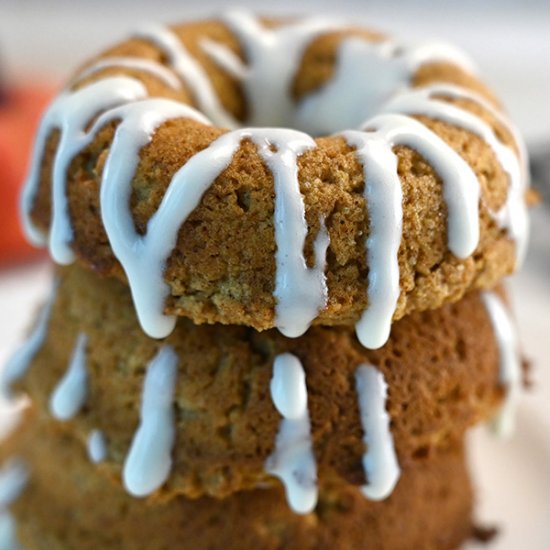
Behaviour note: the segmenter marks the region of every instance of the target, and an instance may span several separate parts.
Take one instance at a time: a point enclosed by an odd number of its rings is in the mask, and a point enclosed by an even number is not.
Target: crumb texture
[[[21,544],[29,550],[65,550],[74,548],[89,549],[163,550],[175,546],[188,550],[256,549],[363,549],[398,550],[420,548],[435,550],[456,549],[471,533],[472,492],[461,446],[450,449],[436,459],[405,470],[393,496],[382,502],[367,501],[357,488],[326,479],[321,488],[320,499],[315,511],[302,517],[288,510],[282,488],[246,490],[228,499],[220,500],[207,497],[192,501],[181,497],[165,502],[136,499],[128,496],[90,465],[75,438],[35,412],[18,431],[13,442],[32,467],[33,475],[28,488],[14,506],[13,513],[19,526],[18,534]]]
[[[215,180],[179,230],[174,247],[165,265],[164,278],[169,288],[165,312],[189,318],[195,323],[217,323],[247,325],[261,331],[276,326],[274,289],[276,280],[273,176],[254,144],[244,139],[228,165]],[[471,289],[490,288],[515,268],[515,246],[505,230],[496,223],[493,215],[505,202],[510,183],[491,146],[474,132],[435,118],[413,113],[414,117],[443,140],[475,173],[481,192],[479,217],[480,239],[475,252],[462,260],[451,253],[447,244],[448,211],[443,195],[443,183],[435,168],[412,147],[395,146],[403,195],[403,235],[399,249],[399,294],[394,320],[414,311],[439,308],[443,303],[457,300]],[[338,136],[316,138],[316,146],[298,158],[298,177],[308,231],[304,252],[308,266],[313,264],[313,243],[323,219],[330,239],[325,270],[329,300],[314,322],[323,325],[349,325],[357,321],[368,306],[367,279],[371,267],[366,258],[365,243],[371,233],[368,202],[364,196],[365,174],[353,148]],[[97,272],[125,281],[125,274],[112,249],[101,218],[100,193],[102,175],[118,121],[112,121],[97,133],[95,139],[70,162],[67,180],[68,208],[73,230],[72,247],[80,263]],[[228,131],[185,118],[177,118],[161,124],[142,151],[132,183],[130,211],[137,231],[143,235],[176,172]],[[241,122],[247,118],[247,97],[239,81],[211,59],[200,45],[207,39],[223,45],[244,64],[247,55],[236,36],[223,23],[211,21],[174,27],[174,32],[191,55],[200,63],[224,109]],[[382,36],[363,30],[324,33],[309,44],[291,85],[296,103],[322,89],[334,75],[338,49],[349,36],[360,36],[365,40],[378,42]],[[447,83],[482,96],[491,106],[495,101],[490,91],[474,76],[449,63],[433,62],[421,65],[412,78],[411,87]],[[133,77],[145,86],[148,96],[173,99],[198,107],[188,88],[175,89],[153,74],[129,67],[108,67],[74,82],[76,88],[113,76]],[[53,131],[41,160],[40,183],[30,214],[35,224],[47,233],[52,221],[51,176],[60,133]],[[442,96],[440,100],[476,116],[490,127],[502,142],[517,152],[519,146],[504,124],[489,109],[466,99]],[[89,63],[127,55],[167,65],[165,53],[144,39],[133,39],[113,47]]]
[[[102,469],[117,479],[138,423],[146,366],[163,344],[172,346],[179,358],[175,396],[177,433],[172,474],[162,492],[167,499],[179,494],[195,497],[204,494],[222,496],[263,483],[276,483],[265,472],[265,461],[273,450],[281,418],[272,402],[269,388],[275,356],[289,351],[301,360],[305,371],[314,451],[321,479],[333,476],[359,486],[365,482],[362,460],[365,448],[358,406],[355,372],[360,364],[371,364],[381,371],[389,387],[388,410],[398,458],[402,467],[428,460],[460,442],[467,427],[492,416],[502,399],[497,348],[491,324],[479,295],[473,292],[460,301],[434,311],[412,314],[394,324],[389,342],[379,351],[365,350],[349,328],[313,327],[302,337],[289,340],[274,330],[259,333],[246,327],[195,325],[181,318],[172,335],[160,343],[145,336],[137,323],[127,287],[117,280],[103,279],[76,265],[59,271],[60,281],[46,340],[23,382],[22,388],[46,414],[51,393],[66,370],[78,334],[83,333],[88,337],[89,394],[84,409],[71,422],[61,423],[59,429],[73,433],[84,449],[90,431],[100,428],[109,440],[109,456]]]

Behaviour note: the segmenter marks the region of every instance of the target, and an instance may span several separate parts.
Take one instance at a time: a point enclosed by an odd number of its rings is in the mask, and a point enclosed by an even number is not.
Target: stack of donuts
[[[5,392],[27,394],[31,400],[20,426],[2,448],[12,458],[3,476],[12,482],[0,500],[10,506],[19,543],[26,549],[359,549],[456,548],[473,533],[472,492],[464,457],[464,433],[476,423],[488,420],[499,434],[512,432],[514,408],[523,377],[520,350],[501,281],[522,263],[528,231],[526,161],[522,140],[466,56],[444,43],[404,45],[376,32],[331,18],[263,19],[238,10],[210,20],[169,27],[150,25],[82,66],[47,110],[39,130],[22,204],[25,229],[31,242],[48,247],[57,266],[51,294],[26,342],[5,367],[2,383]]]

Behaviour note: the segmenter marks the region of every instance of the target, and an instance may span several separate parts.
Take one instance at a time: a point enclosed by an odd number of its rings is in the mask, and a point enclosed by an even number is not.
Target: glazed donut
[[[464,56],[444,45],[403,46],[369,30],[318,18],[294,21],[259,20],[246,13],[232,12],[216,20],[167,28],[149,27],[85,65],[47,111],[41,126],[23,199],[23,211],[27,233],[38,245],[48,242],[54,260],[65,265],[77,259],[97,272],[128,281],[143,330],[154,338],[169,336],[179,315],[198,323],[242,324],[260,330],[277,328],[288,337],[302,336],[310,324],[356,326],[358,338],[366,348],[380,348],[388,338],[392,322],[411,312],[437,308],[475,288],[491,288],[523,259],[528,227],[524,197],[527,183],[523,145],[514,128]]]
[[[182,317],[170,337],[162,342],[144,336],[135,317],[130,293],[122,281],[102,280],[82,267],[73,266],[62,269],[43,341],[19,387],[29,394],[42,415],[57,418],[60,430],[73,434],[80,442],[82,453],[89,447],[90,457],[109,477],[122,481],[130,493],[142,496],[155,490],[158,498],[167,500],[180,495],[193,498],[208,495],[220,498],[254,487],[278,485],[277,476],[286,484],[291,508],[302,513],[311,509],[308,499],[299,498],[301,486],[276,465],[297,463],[282,456],[288,421],[308,443],[301,468],[306,479],[335,480],[362,487],[367,497],[378,500],[390,494],[401,472],[460,445],[466,430],[475,423],[493,418],[504,400],[501,380],[499,339],[480,293],[470,293],[458,302],[432,311],[413,313],[395,323],[388,343],[379,350],[367,350],[358,343],[351,327],[312,327],[304,336],[290,340],[274,330],[259,333],[247,327],[195,325]],[[165,439],[173,445],[171,464],[147,489],[134,482],[147,476],[143,466],[136,468],[137,440],[153,436],[157,449]],[[147,435],[143,427],[156,412],[143,410],[154,381],[151,371],[164,368],[165,390],[170,408],[175,402],[175,412]],[[296,418],[292,403],[306,403],[306,415]],[[379,427],[367,424],[365,413],[382,420]],[[108,451],[98,452],[98,436],[108,442]],[[291,367],[299,372],[283,377],[283,369]],[[81,367],[87,374],[77,383]],[[314,499],[316,481],[308,491]],[[380,439],[363,440],[375,433]],[[303,383],[303,396],[295,396]],[[514,387],[508,387],[508,395],[515,395]]]
[[[392,550],[402,550],[404,541],[415,548],[455,549],[472,533],[472,490],[466,467],[463,448],[459,447],[403,473],[402,480],[393,495],[383,502],[370,502],[355,487],[327,480],[321,487],[319,506],[308,515],[297,515],[287,508],[282,489],[244,491],[224,500],[205,497],[194,501],[179,497],[166,502],[135,499],[121,491],[96,469],[92,469],[77,440],[70,434],[58,430],[56,424],[38,415],[31,415],[15,435],[11,444],[32,469],[33,474],[25,491],[12,507],[17,519],[17,536],[24,548],[43,550],[74,548],[85,550],[120,548],[131,550],[162,550],[175,547],[185,550],[200,550],[256,548],[275,550],[282,548],[317,550],[362,548],[367,540],[370,547]]]

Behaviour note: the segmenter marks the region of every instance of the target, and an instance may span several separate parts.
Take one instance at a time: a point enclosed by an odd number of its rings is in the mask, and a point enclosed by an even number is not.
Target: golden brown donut
[[[85,333],[88,394],[82,409],[67,422],[61,422],[59,429],[73,433],[85,450],[91,431],[100,430],[106,435],[108,454],[100,469],[118,480],[139,422],[146,367],[158,350],[170,346],[178,356],[178,374],[174,393],[176,436],[171,474],[160,492],[165,499],[181,494],[191,498],[206,494],[222,497],[239,490],[278,482],[266,472],[266,461],[273,452],[282,417],[269,394],[276,356],[290,352],[300,359],[305,372],[312,442],[319,478],[338,477],[353,485],[364,485],[366,480],[362,459],[366,449],[358,401],[357,370],[361,364],[375,365],[389,387],[386,405],[391,421],[391,430],[400,468],[407,468],[460,443],[467,428],[494,415],[501,402],[504,389],[500,381],[498,349],[489,317],[478,292],[470,293],[460,301],[432,311],[412,313],[394,324],[389,342],[379,350],[364,350],[350,328],[312,327],[302,338],[288,339],[273,330],[259,333],[247,327],[195,325],[181,318],[171,336],[161,342],[146,337],[138,326],[127,287],[117,280],[102,279],[76,265],[62,270],[46,339],[20,385],[42,412],[52,416],[52,395],[65,374],[78,337]]]
[[[323,127],[330,89],[343,94],[346,80],[339,77],[351,55],[368,64],[372,56],[380,56],[376,79],[402,71],[399,92],[390,88],[367,109],[368,113],[386,112],[363,127],[385,142],[385,156],[394,154],[402,198],[394,203],[402,208],[402,233],[393,237],[394,252],[388,249],[382,256],[393,258],[392,298],[381,316],[373,312],[380,336],[359,335],[367,347],[382,346],[391,322],[410,312],[432,309],[459,298],[472,288],[492,288],[501,277],[513,271],[526,233],[522,144],[486,87],[459,56],[436,48],[406,49],[369,30],[300,21],[259,21],[246,14],[233,14],[219,20],[185,24],[167,30],[149,30],[106,51],[78,72],[44,124],[24,202],[28,231],[38,241],[49,231],[54,256],[64,264],[75,254],[81,263],[98,272],[125,280],[129,272],[111,246],[119,227],[106,232],[104,218],[109,208],[100,200],[100,189],[106,188],[104,167],[113,154],[113,141],[130,111],[112,109],[113,102],[155,117],[161,107],[147,98],[165,98],[204,110],[208,116],[236,125],[282,125],[277,117],[265,119],[269,106],[256,89],[263,82],[261,37],[270,35],[282,49],[290,29],[297,27],[303,49],[292,50],[287,96],[273,95],[286,106],[282,118],[298,126]],[[161,288],[155,314],[186,316],[196,323],[244,324],[261,331],[277,326],[293,336],[304,331],[308,324],[350,325],[375,306],[374,279],[387,280],[386,266],[364,248],[380,238],[375,222],[376,196],[383,188],[376,178],[376,170],[361,157],[356,140],[340,135],[312,139],[304,133],[276,137],[256,128],[235,136],[221,127],[207,125],[197,110],[162,117],[139,151],[139,162],[128,178],[128,213],[137,240],[154,233],[149,223],[178,171],[200,161],[200,175],[212,165],[219,138],[235,142],[225,161],[179,227],[165,231],[169,252],[151,260],[159,247],[152,244],[143,265],[158,264],[155,282],[143,275],[144,267],[129,277],[131,284]],[[296,156],[298,194],[303,204],[303,219],[295,218],[304,235],[277,239],[276,198],[285,194],[274,189],[274,175],[281,166],[269,156],[278,150]],[[79,128],[89,134],[84,143],[72,138],[63,123],[72,120],[66,97],[79,100],[96,86],[109,87],[110,101],[100,102]],[[293,268],[303,271],[285,299],[277,281],[289,275],[277,255],[287,243],[297,257]],[[479,226],[479,239],[471,238],[468,246],[451,246],[461,239],[449,215],[464,223],[461,201],[471,204],[467,232]],[[282,310],[307,303],[311,311],[301,323],[291,327]],[[201,89],[181,66],[181,48],[206,83]],[[455,204],[448,194],[452,171],[461,173],[457,187],[464,196]],[[166,336],[172,327],[145,320],[145,330],[154,337]],[[56,216],[70,226],[60,238],[49,226],[56,223],[51,208],[58,203]],[[53,170],[61,174],[60,196],[67,194],[67,207],[52,188]],[[315,242],[327,230],[327,250],[314,254]],[[362,87],[349,82],[351,100],[361,99]],[[309,145],[297,152],[290,142],[299,138]],[[259,150],[257,144],[266,138],[272,149]],[[397,138],[387,129],[399,119]],[[100,113],[103,117],[90,134],[90,125]],[[272,74],[272,87],[285,77]],[[336,116],[333,131],[344,130]],[[344,119],[344,108],[334,107],[334,112]],[[127,90],[119,90],[121,77]],[[357,128],[363,119],[352,119]]]
[[[472,532],[472,491],[461,446],[452,448],[437,457],[414,465],[406,470],[394,494],[384,502],[367,501],[355,487],[328,480],[322,487],[319,504],[313,512],[304,516],[293,514],[286,506],[283,493],[279,488],[244,491],[222,500],[205,497],[195,501],[180,497],[168,502],[133,499],[107,480],[90,464],[81,447],[72,435],[59,429],[59,425],[37,415],[31,415],[15,437],[14,444],[32,472],[28,487],[12,507],[20,542],[28,550],[106,549],[159,550],[176,546],[183,549],[206,550],[254,548],[277,549],[330,549],[349,550],[373,548],[383,550],[423,548],[429,550],[456,549]]]

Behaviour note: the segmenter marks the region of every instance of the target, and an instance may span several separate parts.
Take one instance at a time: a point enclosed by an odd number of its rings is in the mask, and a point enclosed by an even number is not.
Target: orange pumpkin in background
[[[43,111],[53,96],[54,90],[53,86],[32,84],[27,86],[22,85],[0,90],[0,265],[25,260],[42,253],[27,243],[22,232],[19,214],[19,195],[28,166],[34,137]]]

